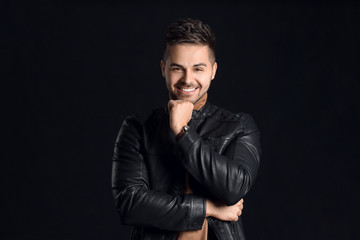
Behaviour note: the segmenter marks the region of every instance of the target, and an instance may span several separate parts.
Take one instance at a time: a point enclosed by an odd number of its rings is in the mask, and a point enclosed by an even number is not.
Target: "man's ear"
[[[212,74],[211,79],[212,81],[215,77],[217,69],[217,62],[214,62],[212,69]]]
[[[165,79],[165,62],[162,60],[161,59],[160,65],[162,73],[162,75]]]

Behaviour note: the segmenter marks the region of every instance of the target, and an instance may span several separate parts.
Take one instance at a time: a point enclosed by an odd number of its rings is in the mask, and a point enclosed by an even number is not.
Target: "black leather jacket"
[[[243,113],[233,113],[207,103],[198,111],[194,111],[189,124],[190,128],[176,141],[174,135],[169,126],[169,114],[166,107],[152,112],[149,116],[144,118],[133,116],[127,117],[123,123],[116,141],[113,159],[112,180],[112,185],[116,208],[121,217],[123,224],[133,225],[132,239],[176,239],[177,231],[198,230],[202,227],[206,211],[206,198],[222,201],[228,205],[233,205],[243,198],[253,184],[259,167],[261,150],[259,132],[253,119],[250,115]],[[226,222],[208,216],[209,230],[209,239],[245,239],[240,217],[238,222]],[[184,194],[186,170],[190,176],[189,185],[195,194]]]

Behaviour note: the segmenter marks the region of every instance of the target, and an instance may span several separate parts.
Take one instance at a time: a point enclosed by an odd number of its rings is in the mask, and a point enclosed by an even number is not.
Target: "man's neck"
[[[194,110],[200,110],[205,104],[207,100],[207,93],[205,93],[194,105]]]

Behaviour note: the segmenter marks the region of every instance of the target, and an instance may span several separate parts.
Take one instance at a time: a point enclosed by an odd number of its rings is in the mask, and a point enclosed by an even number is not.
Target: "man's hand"
[[[243,204],[243,199],[231,206],[228,206],[222,203],[216,203],[208,199],[206,199],[206,205],[207,203],[206,212],[206,217],[210,216],[224,221],[237,221],[239,216],[242,214]]]
[[[169,111],[170,115],[170,127],[176,136],[177,135],[181,132],[184,126],[187,125],[191,118],[194,105],[190,101],[182,100],[170,100],[168,104]]]

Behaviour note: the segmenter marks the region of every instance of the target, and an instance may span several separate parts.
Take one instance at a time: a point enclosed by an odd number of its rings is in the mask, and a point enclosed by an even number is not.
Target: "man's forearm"
[[[248,191],[255,179],[259,163],[259,154],[257,147],[241,139],[234,139],[232,143],[234,151],[230,153],[234,155],[222,155],[214,151],[213,147],[208,143],[203,141],[201,137],[196,133],[194,129],[191,129],[182,135],[177,144],[177,149],[176,153],[178,158],[191,175],[218,198],[228,205],[232,205],[239,201]],[[257,143],[258,132],[254,130],[248,138],[254,138]]]
[[[122,191],[114,190],[115,201],[117,210],[124,224],[133,225],[139,225],[155,227],[160,229],[176,231],[182,231],[197,230],[201,229],[205,216],[205,199],[199,196],[193,195],[186,195],[182,197],[177,195],[171,195],[146,189],[140,186],[135,186]]]

